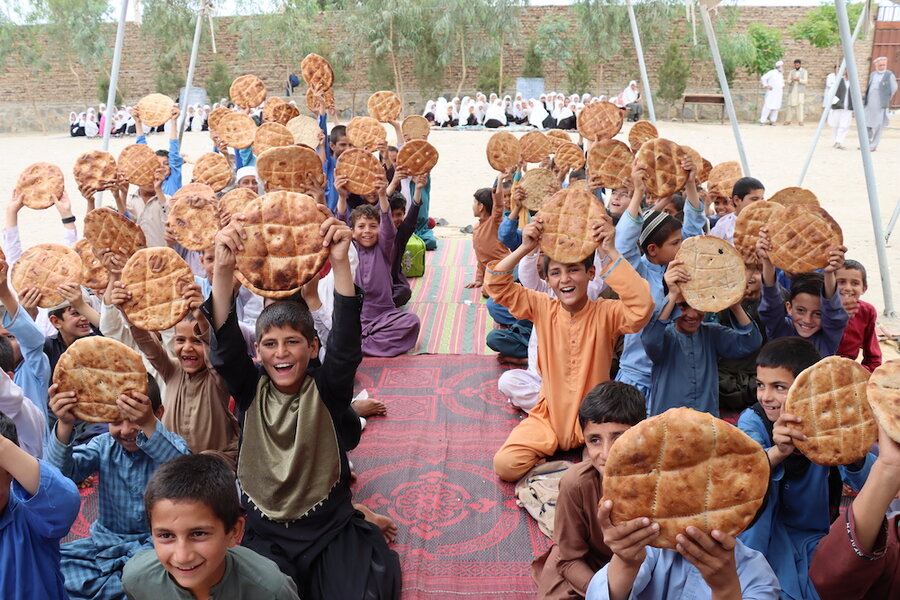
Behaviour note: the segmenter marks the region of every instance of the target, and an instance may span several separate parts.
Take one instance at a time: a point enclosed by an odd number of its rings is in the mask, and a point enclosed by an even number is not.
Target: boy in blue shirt
[[[62,475],[55,467],[31,456],[19,447],[15,424],[4,414],[0,412],[0,596],[6,600],[68,600],[60,568],[59,540],[66,535],[77,517],[80,507],[80,496],[74,483]]]

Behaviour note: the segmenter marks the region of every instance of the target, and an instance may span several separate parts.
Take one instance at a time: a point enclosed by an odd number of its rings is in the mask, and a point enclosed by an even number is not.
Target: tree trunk
[[[87,100],[84,90],[82,86],[80,77],[77,71],[72,63],[71,57],[68,58],[67,63],[68,68],[76,80],[76,84],[79,91],[79,94],[83,100]]]
[[[502,98],[503,96],[503,88],[504,90],[503,81],[504,61],[503,56],[504,34],[501,30],[499,49],[499,58],[498,81],[498,96]]]
[[[461,66],[462,70],[461,77],[456,93],[456,97],[460,97],[461,91],[464,86],[465,81],[467,76],[467,69],[465,47],[464,38],[462,34],[460,34],[459,39],[461,62]]]
[[[394,74],[396,91],[401,101],[401,106],[404,106],[404,95],[401,72],[398,65],[394,48],[393,23],[393,19],[391,19],[389,23],[389,32],[388,36],[389,46],[389,52],[392,68]]]
[[[597,96],[602,95],[602,84],[604,72],[604,64],[601,60],[598,64],[598,71],[597,92]]]

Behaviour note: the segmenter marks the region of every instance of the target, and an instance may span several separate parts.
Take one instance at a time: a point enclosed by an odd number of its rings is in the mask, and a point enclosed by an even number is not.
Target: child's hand
[[[4,259],[0,259],[0,288],[8,288],[8,274],[9,266],[8,262]]]
[[[84,298],[80,284],[73,282],[67,282],[57,288],[57,290],[64,299],[66,301],[76,310],[80,310],[85,304]]]
[[[594,240],[606,255],[609,258],[614,260],[620,255],[615,246],[615,236],[616,230],[611,217],[607,215],[602,215],[600,220],[595,222],[592,226],[592,233]]]
[[[375,188],[375,193],[379,199],[386,199],[386,194],[387,180],[384,178],[377,178],[373,184],[374,190]]]
[[[643,195],[645,188],[644,179],[647,173],[647,166],[635,160],[632,165],[631,176],[632,186],[634,191],[639,192]]]
[[[713,530],[710,535],[693,526],[688,526],[684,534],[676,535],[676,550],[689,562],[697,568],[704,580],[711,589],[714,598],[725,592],[736,593],[735,598],[741,597],[740,581],[737,575],[734,553],[736,542],[734,537],[718,530]]]
[[[829,252],[829,263],[824,269],[824,273],[833,273],[843,267],[845,259],[845,254],[847,250],[846,246],[841,245],[831,249]]]
[[[338,219],[332,216],[326,207],[320,205],[320,210],[329,217],[320,225],[320,234],[323,238],[322,244],[330,249],[330,258],[333,263],[347,260],[348,253],[350,242],[352,238],[352,232],[346,224]]]
[[[221,269],[224,272],[229,270],[233,272],[236,262],[236,254],[244,249],[243,241],[247,239],[247,235],[242,225],[242,221],[246,218],[239,213],[232,216],[229,224],[217,233],[215,239],[215,264],[217,270]]]
[[[678,260],[674,260],[670,262],[664,275],[664,280],[669,291],[669,295],[675,302],[679,302],[683,301],[683,295],[681,291],[680,284],[690,281],[691,277],[683,265],[684,261]]]
[[[611,523],[610,516],[613,504],[611,500],[601,500],[599,507],[599,521],[603,535],[603,541],[621,561],[631,566],[639,566],[646,557],[646,545],[659,534],[659,525],[651,522],[648,518],[638,518],[622,522],[617,525]]]
[[[76,396],[74,391],[60,392],[58,384],[53,384],[47,392],[50,397],[49,404],[50,409],[60,422],[71,427],[75,422],[75,417],[71,412],[71,410],[77,402]]]
[[[15,189],[13,189],[12,195],[7,207],[7,212],[13,214],[17,214],[24,206],[24,201],[21,193]]]
[[[135,121],[136,123],[140,123],[141,121],[140,115],[138,107],[135,106],[130,109],[129,108],[129,112]]]
[[[116,403],[124,419],[129,421],[145,430],[145,436],[147,429],[151,426],[155,429],[156,418],[152,410],[152,406],[149,397],[137,391],[133,391],[128,394],[121,394],[117,400]]]
[[[802,423],[802,419],[798,416],[786,413],[781,413],[773,426],[773,442],[779,453],[785,458],[794,452],[795,447],[794,440],[805,441],[807,437],[791,425]]]
[[[308,195],[314,199],[318,205],[326,205],[325,197],[325,193],[323,188],[313,183],[303,183],[298,186],[300,192]]]
[[[68,196],[66,191],[64,190],[60,197],[54,201],[55,206],[62,217],[65,218],[71,215],[71,202]]]
[[[110,304],[118,307],[121,309],[123,304],[129,301],[132,297],[131,293],[121,281],[115,281],[109,295]]]
[[[695,182],[697,165],[695,165],[691,155],[685,152],[684,157],[681,161],[682,168],[688,171],[688,182]]]
[[[349,195],[349,191],[346,187],[350,180],[345,176],[339,176],[334,178],[334,186],[336,190],[341,198],[346,199]]]
[[[525,208],[524,202],[526,195],[526,190],[520,185],[515,187],[512,191],[511,196],[512,206],[521,208]]]
[[[410,177],[409,169],[404,166],[400,166],[395,169],[392,180],[398,182]],[[418,180],[416,183],[417,187],[419,185]],[[416,177],[421,177],[420,175]]]
[[[39,304],[42,298],[42,292],[37,288],[25,288],[20,291],[19,300],[20,307],[34,317],[37,313],[38,304]]]
[[[99,258],[101,263],[111,276],[117,279],[124,267],[126,261],[123,257],[113,252],[108,248],[101,251]]]
[[[185,283],[182,287],[182,298],[187,301],[189,309],[192,312],[200,307],[204,303],[204,298],[199,286],[193,280],[188,283]]]
[[[539,245],[543,231],[543,218],[537,217],[522,229],[522,244],[529,252]]]
[[[759,232],[759,236],[757,241],[756,248],[757,254],[761,261],[770,262],[768,254],[772,249],[772,245],[768,235],[767,227],[762,227]]]
[[[482,287],[483,283],[482,281],[476,281],[468,283],[464,286],[467,289],[479,288]]]

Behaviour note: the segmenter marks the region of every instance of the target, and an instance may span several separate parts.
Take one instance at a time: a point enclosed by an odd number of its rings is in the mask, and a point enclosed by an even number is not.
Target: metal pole
[[[121,59],[124,37],[128,4],[128,0],[122,0],[122,4],[118,23],[109,83],[106,106],[106,113],[104,121],[102,144],[102,150],[108,151],[112,124],[111,111],[111,107],[114,105]],[[103,205],[102,200],[103,193],[99,192],[95,197],[96,206],[99,207]]]
[[[823,100],[824,108],[803,167],[800,174],[797,186],[801,188],[823,130],[832,106],[832,101],[846,68],[846,60],[842,59],[835,81],[825,95]],[[866,19],[867,11],[864,7],[853,33],[852,40],[855,43],[863,23]]]
[[[180,120],[178,137],[180,146],[187,121],[187,112],[186,114],[187,103],[192,85],[198,53],[204,15],[209,5],[208,0],[204,0],[198,12],[193,40],[192,50],[185,85],[185,98],[180,99],[181,120]]]
[[[838,23],[849,80],[864,171],[877,253],[884,303],[884,315],[890,317],[894,316],[889,268],[881,219],[875,176],[869,142],[865,111],[856,64],[845,0],[835,0]]]
[[[887,230],[885,234],[885,243],[887,243],[895,226],[900,215],[900,201],[898,201],[896,205],[891,218],[888,225]]]
[[[632,0],[627,0],[627,7],[633,38],[634,43],[638,59],[640,71],[650,122],[656,124],[656,119],[651,90],[648,76],[639,32],[633,7]]]
[[[751,174],[748,162],[740,134],[738,122],[728,84],[722,63],[714,30],[706,6],[700,5],[700,11],[708,41],[710,46],[719,81],[723,94],[727,111],[728,112],[743,171],[743,176],[750,176]]]

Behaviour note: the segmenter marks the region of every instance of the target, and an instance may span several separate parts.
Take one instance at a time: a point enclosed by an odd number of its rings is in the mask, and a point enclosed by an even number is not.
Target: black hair
[[[803,64],[802,63],[801,59],[798,58],[793,61],[794,64],[799,63]]]
[[[573,181],[582,180],[586,179],[586,171],[584,167],[583,168],[570,172],[569,177],[569,182]]]
[[[484,206],[487,213],[492,213],[493,207],[493,203],[492,188],[480,188],[474,193],[474,197],[477,202],[483,206]]]
[[[5,372],[10,372],[14,371],[17,365],[15,363],[14,352],[12,344],[6,336],[0,336],[0,368]]]
[[[398,147],[392,145],[387,147],[387,151],[392,152],[390,151],[396,152],[398,151]]]
[[[406,200],[404,196],[398,190],[389,197],[389,201],[391,212],[402,209],[405,214],[406,210]]]
[[[737,180],[734,185],[732,191],[732,197],[736,196],[741,199],[753,191],[758,190],[765,190],[764,186],[758,179],[751,177],[744,177]]]
[[[372,219],[379,223],[381,216],[380,210],[373,205],[365,203],[353,209],[350,215],[350,228],[354,227],[357,221],[362,218]]]
[[[169,154],[168,150],[162,149],[160,149],[155,151],[155,155],[157,156],[164,157],[168,158]]]
[[[594,264],[595,253],[593,251],[590,255],[581,261],[579,261],[584,267],[586,271],[591,268]],[[545,278],[549,269],[549,265],[552,259],[547,255],[545,253],[542,257],[542,261]],[[567,263],[570,264],[575,264],[573,263]]]
[[[256,338],[259,342],[272,327],[289,327],[299,332],[311,344],[316,337],[316,331],[313,319],[308,307],[299,303],[290,301],[278,301],[264,308],[261,312],[256,323]]]
[[[340,139],[341,138],[346,136],[346,126],[342,125],[335,125],[332,129],[329,135],[329,140],[331,144],[337,144]]]
[[[824,287],[824,274],[813,272],[809,273],[798,274],[793,277],[791,281],[789,300],[793,300],[799,294],[804,293],[819,297],[822,295]]]
[[[224,525],[226,532],[233,530],[243,512],[238,498],[234,472],[229,467],[220,457],[204,454],[190,454],[176,457],[162,464],[154,473],[148,482],[144,494],[144,504],[148,522],[150,522],[153,507],[162,500],[169,500],[175,502],[196,502],[204,504]]]
[[[48,312],[48,318],[52,317],[56,317],[58,319],[63,319],[65,313],[67,309],[72,308],[68,304],[64,306]]]
[[[148,373],[147,377],[148,381],[148,387],[147,396],[151,403],[151,408],[154,413],[158,411],[162,405],[162,401],[161,392],[157,382],[153,376]]]
[[[671,203],[677,210],[677,212],[683,212],[685,203],[685,198],[683,194],[679,192],[674,194],[671,199]]]
[[[658,246],[663,245],[668,238],[675,232],[681,230],[683,226],[676,218],[670,215],[666,214],[663,221],[652,234],[640,244],[641,251],[646,253],[649,245],[654,244]],[[649,221],[645,220],[645,226]]]
[[[606,381],[595,386],[585,397],[580,406],[578,413],[579,421],[582,428],[589,422],[600,424],[607,423],[619,423],[634,426],[646,418],[646,401],[644,395],[634,386],[616,381]]]
[[[863,286],[867,288],[867,275],[866,268],[859,262],[855,260],[845,260],[843,265],[840,269],[846,269],[855,270],[859,271],[862,277],[862,282]]]
[[[0,435],[6,438],[12,442],[17,446],[19,446],[19,444],[16,426],[12,419],[2,412],[0,412]]]
[[[821,360],[821,355],[812,343],[800,337],[783,337],[769,341],[761,348],[756,360],[756,367],[783,368],[792,373],[795,377],[801,372]]]

